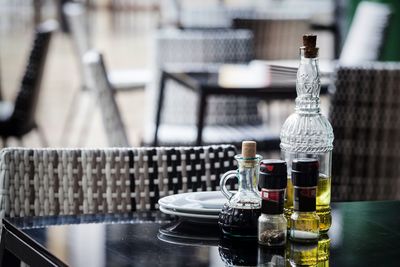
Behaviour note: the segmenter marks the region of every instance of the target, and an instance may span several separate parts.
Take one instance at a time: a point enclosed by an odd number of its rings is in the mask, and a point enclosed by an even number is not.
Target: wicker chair
[[[7,148],[0,151],[0,218],[30,216],[122,213],[136,211],[149,211],[158,209],[158,199],[164,196],[184,192],[218,190],[220,176],[227,171],[235,168],[235,162],[233,157],[236,153],[235,147],[228,145],[220,145],[207,147],[143,148],[77,149],[37,149]]]
[[[106,135],[109,147],[129,147],[129,141],[123,121],[110,84],[107,78],[106,68],[101,54],[95,51],[90,51],[85,54],[83,61],[84,61],[84,69],[85,85],[90,91],[94,93],[99,104]]]
[[[55,21],[50,20],[39,25],[36,30],[34,42],[32,48],[23,78],[14,104],[9,102],[0,102],[0,136],[3,140],[4,147],[7,145],[7,139],[10,137],[15,137],[21,140],[23,136],[35,129],[38,131],[43,146],[47,146],[47,141],[42,130],[36,122],[35,117],[37,104],[41,87],[41,83],[47,55],[51,38],[53,33],[58,27]]]
[[[400,99],[399,95],[400,83],[400,63],[371,63],[353,67],[340,67],[337,72],[336,87],[332,100],[331,111],[330,115],[335,137],[332,172],[332,197],[333,201],[368,200],[400,199],[400,145]]]

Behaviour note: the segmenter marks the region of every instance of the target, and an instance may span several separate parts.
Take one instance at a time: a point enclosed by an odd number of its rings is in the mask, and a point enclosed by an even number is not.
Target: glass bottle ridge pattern
[[[291,168],[291,163],[294,158],[304,157],[317,158],[321,164],[320,177],[317,189],[317,213],[320,217],[320,231],[328,231],[331,224],[330,202],[331,190],[331,164],[333,144],[334,137],[332,128],[329,122],[320,112],[320,101],[319,97],[320,89],[320,75],[318,63],[318,48],[315,46],[316,42],[316,36],[306,36],[303,37],[304,46],[300,48],[300,54],[301,58],[297,76],[296,89],[297,93],[295,113],[289,116],[282,127],[281,134],[281,143],[282,157],[288,162],[288,172]],[[287,196],[285,206],[285,213],[288,218],[293,211],[293,186],[289,175],[288,180]]]

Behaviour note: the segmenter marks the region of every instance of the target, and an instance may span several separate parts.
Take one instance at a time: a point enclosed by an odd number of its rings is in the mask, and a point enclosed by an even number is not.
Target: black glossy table
[[[156,213],[140,213],[112,216],[100,216],[92,215],[4,219],[1,243],[1,252],[2,266],[19,266],[18,257],[31,266],[70,266],[79,267],[100,266],[233,266],[238,265],[261,266],[273,258],[284,260],[290,257],[293,248],[290,243],[286,248],[272,250],[266,249],[254,242],[241,241],[237,243],[219,237],[217,225],[198,224],[194,228],[205,233],[206,239],[191,240],[166,237],[160,231],[173,218]],[[321,242],[324,242],[329,258],[317,266],[399,266],[398,258],[400,254],[400,201],[394,202],[358,202],[333,204],[333,226]]]
[[[161,115],[164,102],[166,80],[173,80],[182,85],[189,90],[193,90],[198,95],[196,124],[197,128],[196,145],[201,145],[203,139],[202,135],[207,107],[208,98],[213,95],[239,96],[256,97],[267,101],[271,100],[296,99],[296,74],[289,70],[286,75],[282,75],[282,69],[278,69],[279,74],[278,77],[272,72],[264,75],[270,75],[270,80],[268,84],[262,85],[256,87],[234,86],[230,85],[226,86],[219,84],[219,69],[214,66],[207,70],[186,71],[162,70],[159,93],[156,111],[156,122],[154,135],[153,146],[158,146],[158,132],[161,120]],[[326,94],[328,90],[329,79],[321,79],[321,94]],[[279,139],[276,146],[276,149],[279,149]]]

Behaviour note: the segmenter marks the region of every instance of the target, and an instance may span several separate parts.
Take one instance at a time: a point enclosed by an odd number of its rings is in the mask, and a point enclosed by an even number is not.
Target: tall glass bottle
[[[282,157],[287,163],[288,171],[288,175],[291,173],[292,163],[293,159],[298,158],[317,158],[320,164],[320,171],[317,189],[317,213],[320,218],[320,231],[325,231],[329,230],[331,223],[331,211],[330,207],[331,195],[331,173],[333,141],[334,137],[332,127],[326,117],[323,116],[320,111],[320,75],[318,61],[318,47],[316,47],[316,35],[303,35],[303,45],[300,49],[300,54],[301,58],[297,76],[296,89],[297,93],[295,113],[288,117],[283,126],[280,133]],[[290,176],[288,176],[288,182],[285,206],[285,215],[289,218],[293,211],[293,187]]]

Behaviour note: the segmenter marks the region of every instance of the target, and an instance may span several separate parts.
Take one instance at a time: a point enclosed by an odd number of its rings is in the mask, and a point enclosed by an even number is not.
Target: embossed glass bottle
[[[318,49],[316,46],[316,35],[303,35],[303,45],[300,49],[301,60],[297,74],[297,78],[296,89],[297,93],[295,113],[288,117],[283,126],[280,133],[282,157],[287,162],[288,174],[290,174],[293,159],[298,158],[317,158],[320,164],[320,172],[317,190],[317,213],[320,218],[320,231],[325,231],[329,230],[331,223],[331,211],[330,207],[331,193],[331,173],[333,141],[334,137],[332,127],[327,119],[320,112],[320,100],[319,96],[321,87],[318,60]],[[289,175],[285,205],[285,215],[289,218],[293,211],[293,186]]]

